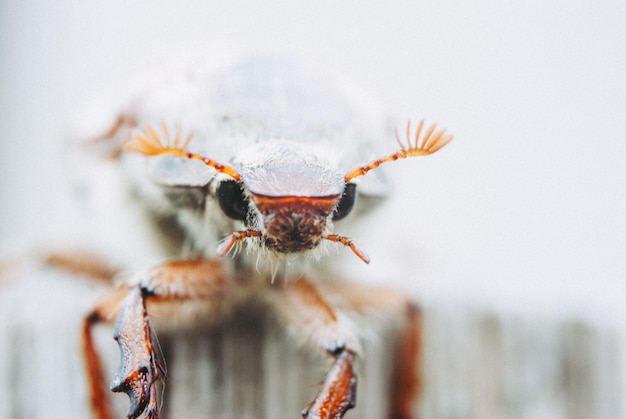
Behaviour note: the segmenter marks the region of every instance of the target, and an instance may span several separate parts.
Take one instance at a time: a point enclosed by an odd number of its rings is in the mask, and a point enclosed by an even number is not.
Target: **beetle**
[[[138,205],[159,216],[161,225],[175,225],[183,234],[179,257],[166,260],[156,266],[128,275],[89,313],[84,322],[84,350],[92,410],[98,419],[113,417],[105,402],[104,375],[92,335],[94,325],[116,318],[114,337],[121,351],[121,363],[110,389],[128,394],[131,403],[126,417],[159,418],[157,383],[165,379],[165,367],[159,356],[150,322],[152,311],[169,302],[183,303],[193,301],[209,306],[233,304],[232,289],[246,289],[279,317],[283,324],[334,359],[318,394],[302,414],[306,418],[340,418],[355,405],[356,381],[354,362],[360,351],[358,335],[316,287],[314,270],[318,259],[326,257],[333,243],[347,247],[360,259],[369,264],[369,258],[352,239],[339,233],[340,226],[356,218],[386,195],[383,179],[374,172],[379,166],[396,160],[433,154],[450,142],[452,136],[433,125],[426,128],[422,120],[414,130],[408,123],[404,140],[396,133],[399,150],[378,158],[371,158],[387,137],[387,121],[371,101],[342,80],[325,75],[314,68],[285,59],[257,58],[209,74],[191,75],[148,91],[124,110],[108,132],[93,141],[108,144]],[[410,417],[409,407],[415,380],[408,377],[395,402],[396,417]]]

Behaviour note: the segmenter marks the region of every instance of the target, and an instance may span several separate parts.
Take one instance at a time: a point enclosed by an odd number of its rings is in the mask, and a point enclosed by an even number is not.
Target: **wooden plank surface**
[[[424,306],[423,354],[422,367],[425,386],[416,414],[423,418],[489,418],[612,419],[624,417],[623,388],[619,371],[624,349],[611,332],[581,320],[540,318],[532,314],[517,316],[448,304]],[[330,363],[328,358],[298,343],[261,313],[252,310],[239,312],[228,322],[192,332],[158,334],[168,366],[168,377],[163,408],[164,418],[296,418],[313,397]],[[30,266],[17,272],[5,268],[0,293],[0,419],[37,418],[89,418],[86,385],[80,353],[80,321],[100,294],[102,285],[79,281],[58,270]],[[398,323],[391,319],[365,315],[352,317],[361,332],[364,355],[358,365],[359,380],[356,409],[349,412],[345,418],[385,418],[389,401],[389,383]],[[112,380],[120,356],[109,326],[103,325],[96,328],[96,341],[106,362],[106,368]],[[116,394],[110,397],[121,418],[129,403],[125,395]]]

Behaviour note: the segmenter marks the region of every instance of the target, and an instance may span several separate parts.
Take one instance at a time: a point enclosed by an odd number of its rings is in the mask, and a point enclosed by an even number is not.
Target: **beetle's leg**
[[[61,269],[80,276],[86,276],[93,279],[105,281],[111,281],[118,272],[118,269],[108,264],[95,254],[83,251],[72,251],[68,250],[57,252],[46,252],[43,256],[43,262],[49,266]]]
[[[111,293],[84,318],[82,325],[82,350],[85,363],[89,394],[89,403],[95,418],[100,419],[110,419],[114,417],[107,402],[108,389],[105,385],[104,373],[101,360],[95,348],[92,332],[95,325],[104,321],[111,321],[119,311],[123,299],[128,291],[128,288],[118,288]],[[108,264],[104,260],[92,253],[81,251],[66,250],[62,251],[46,252],[41,256],[43,262],[48,266],[66,271],[81,277],[85,277],[110,283],[117,273],[117,269]]]
[[[421,365],[423,344],[422,339],[422,314],[420,308],[408,300],[404,305],[405,323],[400,335],[396,349],[392,379],[390,414],[390,419],[410,419],[415,417],[414,409],[423,387]]]
[[[126,392],[130,399],[130,407],[127,414],[127,418],[136,418],[146,411],[146,418],[157,418],[159,408],[155,388],[156,381],[164,380],[164,373],[159,364],[153,344],[153,338],[145,303],[146,297],[150,295],[144,286],[131,288],[124,300],[122,308],[116,322],[114,337],[120,347],[121,357],[120,367],[110,388],[115,392]]]
[[[370,286],[337,280],[320,285],[320,290],[331,299],[336,307],[344,308],[363,315],[369,312],[378,312],[385,317],[401,320],[395,346],[394,360],[391,380],[389,414],[388,419],[415,419],[415,408],[422,389],[423,381],[421,369],[422,351],[422,314],[420,308],[403,294],[385,287]]]
[[[137,119],[132,110],[129,110],[118,115],[115,120],[106,131],[84,141],[82,144],[86,146],[97,146],[100,151],[103,155],[113,159],[119,158],[123,150],[123,144],[128,139],[133,128],[137,126]]]
[[[356,338],[350,329],[343,321],[339,314],[327,303],[312,284],[303,278],[293,282],[288,283],[276,290],[275,296],[272,300],[275,309],[282,321],[297,334],[302,336],[334,357],[334,362],[329,370],[318,394],[311,404],[302,414],[305,419],[341,419],[347,410],[355,406],[356,386],[356,376],[353,366],[355,355],[359,350]]]
[[[92,327],[96,322],[109,320],[118,313],[115,331],[115,338],[119,344],[121,355],[120,367],[112,386],[112,391],[128,393],[131,405],[127,414],[127,418],[136,418],[145,412],[146,417],[156,419],[159,415],[159,408],[155,386],[156,382],[164,378],[164,370],[157,358],[146,306],[158,308],[159,304],[179,300],[213,300],[224,291],[227,284],[221,262],[213,260],[185,260],[166,263],[136,276],[131,284],[117,294],[103,301],[85,320],[85,332],[84,346],[88,371],[90,376],[91,400],[98,419],[106,419],[110,417],[102,401],[106,399],[102,387],[102,369],[91,338]]]
[[[108,403],[108,394],[109,390],[106,384],[105,374],[100,357],[96,349],[93,338],[93,329],[95,325],[101,322],[110,322],[117,314],[120,311],[123,300],[128,292],[128,288],[118,288],[104,299],[87,315],[83,321],[82,338],[82,347],[85,364],[88,383],[90,406],[95,419],[113,419],[114,416]]]

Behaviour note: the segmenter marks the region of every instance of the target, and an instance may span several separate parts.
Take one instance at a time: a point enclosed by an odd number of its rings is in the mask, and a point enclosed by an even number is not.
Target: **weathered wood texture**
[[[623,417],[624,382],[620,382],[620,360],[625,350],[609,331],[603,331],[586,322],[510,316],[455,306],[424,308],[423,351],[422,367],[425,386],[417,411],[422,419],[456,418],[481,419],[489,418],[612,419]],[[227,323],[191,333],[158,335],[169,367],[163,410],[165,418],[295,418],[313,397],[330,363],[327,357],[296,342],[260,313],[242,311]],[[93,283],[78,281],[62,271],[34,266],[17,272],[6,269],[2,276],[6,283],[0,286],[0,419],[43,418],[88,418],[86,385],[80,353],[80,326],[82,317],[95,301],[102,287]],[[386,416],[397,322],[369,314],[353,317],[361,332],[364,355],[358,365],[359,374],[357,407],[345,417],[380,419]],[[110,326],[103,325],[96,329],[96,338],[112,380],[119,357]],[[127,396],[118,394],[111,397],[121,418],[128,405]]]

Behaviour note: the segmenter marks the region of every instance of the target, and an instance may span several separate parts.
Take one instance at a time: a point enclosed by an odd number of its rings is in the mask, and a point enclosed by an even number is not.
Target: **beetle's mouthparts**
[[[249,230],[238,231],[233,233],[220,242],[217,248],[217,254],[222,257],[227,255],[231,250],[236,243],[246,238],[257,237],[262,237],[262,233],[258,230],[248,229]]]
[[[248,230],[237,231],[228,236],[220,242],[217,248],[217,254],[222,257],[227,255],[231,251],[235,244],[247,238],[259,237],[258,238],[263,236],[259,230],[248,229]],[[351,249],[355,255],[359,257],[364,263],[369,264],[370,260],[369,256],[367,254],[357,247],[353,240],[347,237],[335,234],[331,234],[322,237],[322,239],[339,243]]]
[[[322,238],[331,241],[340,243],[350,248],[356,256],[358,256],[361,260],[367,264],[369,264],[370,260],[369,256],[356,246],[353,240],[344,236],[339,235],[335,234],[330,234],[332,235],[327,235]]]

